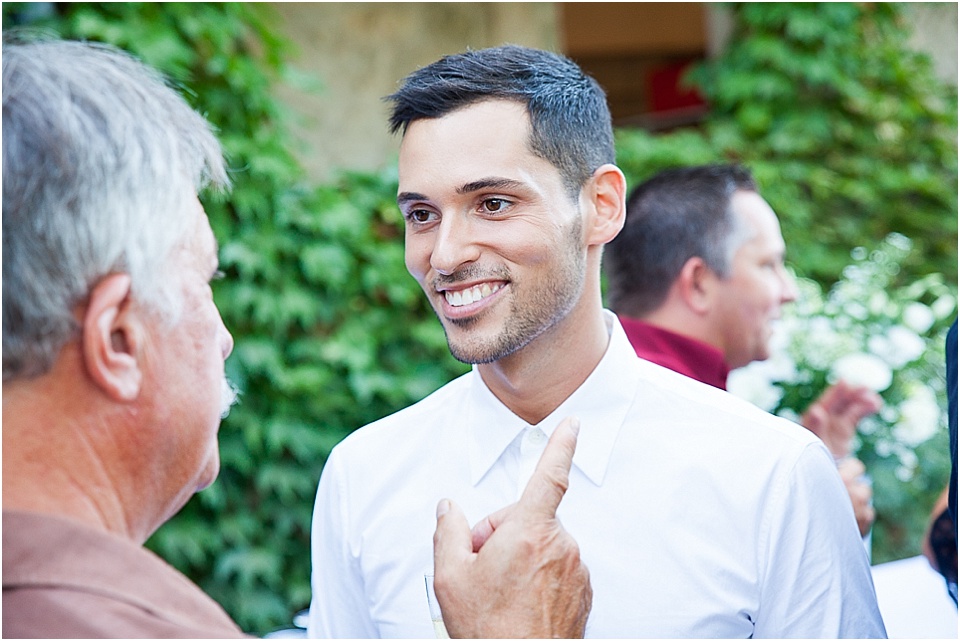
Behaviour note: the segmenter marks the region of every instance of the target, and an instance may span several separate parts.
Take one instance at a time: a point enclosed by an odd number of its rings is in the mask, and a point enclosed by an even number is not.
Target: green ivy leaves
[[[619,132],[618,158],[632,186],[666,166],[703,162],[740,161],[752,167],[764,195],[778,213],[791,250],[789,259],[800,273],[826,284],[836,280],[852,246],[879,241],[893,231],[912,237],[917,249],[903,266],[902,281],[940,271],[952,283],[957,279],[957,89],[935,77],[930,59],[906,47],[908,33],[903,6],[897,4],[815,3],[740,3],[729,6],[736,24],[728,48],[719,57],[694,70],[689,77],[711,102],[711,114],[699,129],[673,132],[653,141],[643,133]]]

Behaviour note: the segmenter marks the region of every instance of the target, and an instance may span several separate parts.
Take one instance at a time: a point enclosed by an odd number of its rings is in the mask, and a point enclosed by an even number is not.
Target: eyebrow
[[[513,179],[498,177],[489,177],[467,183],[455,189],[458,194],[467,194],[487,189],[518,189],[523,187],[524,183]],[[397,201],[398,205],[413,201],[424,201],[429,200],[429,197],[423,194],[415,192],[401,192],[397,197]]]
[[[397,204],[401,205],[408,202],[415,201],[429,200],[428,197],[422,194],[414,192],[403,192],[397,195]]]
[[[514,189],[522,187],[524,183],[508,178],[490,177],[474,181],[461,186],[457,190],[457,194],[465,194],[491,188],[498,189],[506,188],[510,189]]]

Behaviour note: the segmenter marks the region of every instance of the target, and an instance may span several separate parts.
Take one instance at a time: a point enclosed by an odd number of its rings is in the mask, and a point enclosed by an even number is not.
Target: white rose
[[[892,364],[896,369],[906,364],[915,360],[921,356],[926,349],[926,343],[919,335],[902,326],[895,326],[889,329],[888,335],[890,342],[894,349],[894,355],[898,364]]]
[[[905,325],[917,333],[922,334],[929,330],[935,320],[934,312],[928,306],[918,302],[914,302],[909,304],[904,308],[902,318]]]
[[[898,441],[910,447],[915,447],[932,437],[937,431],[941,416],[941,412],[935,393],[926,386],[915,385],[910,388],[908,398],[899,404],[901,418],[893,429],[893,434]]]
[[[931,309],[936,317],[939,319],[943,319],[950,315],[952,315],[956,307],[956,301],[953,296],[949,294],[946,294],[941,296],[932,304]]]
[[[879,392],[888,388],[892,382],[892,372],[890,368],[883,360],[871,354],[859,353],[852,353],[841,357],[834,362],[830,372],[834,381],[843,380],[852,385],[862,385],[874,391]]]
[[[868,308],[859,302],[851,302],[846,305],[845,310],[848,315],[857,320],[865,320],[868,316]]]
[[[797,366],[789,351],[790,330],[782,323],[776,323],[769,345],[770,357],[763,361],[755,361],[749,365],[757,375],[762,375],[770,381],[779,381],[794,382],[797,375]]]
[[[797,423],[801,423],[800,415],[795,411],[789,408],[781,408],[777,413],[777,415],[792,422]]]
[[[766,411],[771,411],[776,407],[783,395],[783,390],[774,384],[770,377],[764,362],[756,362],[749,365],[732,371],[728,377],[727,384],[727,390],[731,393],[758,406]]]
[[[913,450],[907,447],[900,447],[896,453],[900,463],[895,470],[895,476],[902,482],[906,483],[911,481],[915,475],[919,461],[917,456]]]
[[[874,292],[870,297],[868,305],[870,312],[878,315],[883,313],[889,299],[887,295],[884,291],[880,290]]]
[[[898,369],[920,357],[926,348],[926,344],[922,338],[905,327],[895,325],[888,330],[886,336],[875,335],[870,337],[867,344],[870,352],[886,361],[892,368]]]
[[[901,465],[896,468],[894,473],[897,479],[903,483],[907,483],[911,481],[915,474],[915,468],[911,468]]]
[[[791,323],[785,319],[779,319],[771,323],[771,335],[768,344],[769,353],[778,354],[788,349],[792,334],[796,331],[796,323]]]
[[[907,251],[911,248],[913,243],[911,239],[899,233],[891,233],[884,239],[890,245],[903,251]]]
[[[798,360],[805,363],[809,367],[819,370],[828,369],[838,355],[856,348],[848,332],[838,332],[829,318],[817,317],[809,320],[806,335],[797,347],[799,349]]]

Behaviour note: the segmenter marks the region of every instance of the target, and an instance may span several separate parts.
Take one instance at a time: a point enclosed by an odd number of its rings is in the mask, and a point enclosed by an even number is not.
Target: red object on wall
[[[646,79],[650,106],[653,113],[667,112],[694,107],[706,107],[706,102],[696,89],[683,86],[681,80],[688,69],[694,64],[695,60],[685,60],[659,66],[649,72]]]

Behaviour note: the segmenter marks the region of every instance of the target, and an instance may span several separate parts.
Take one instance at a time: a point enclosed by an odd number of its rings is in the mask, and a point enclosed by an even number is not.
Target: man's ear
[[[589,227],[587,231],[586,239],[588,245],[602,245],[607,243],[617,236],[624,224],[626,212],[626,182],[622,171],[613,164],[605,164],[597,169],[588,183],[588,194],[594,214],[588,218]]]
[[[700,315],[706,315],[714,307],[714,298],[717,291],[716,284],[719,278],[715,272],[709,268],[703,259],[697,255],[688,259],[682,268],[676,282],[681,297],[688,308]]]
[[[131,277],[126,274],[110,274],[95,285],[90,294],[87,306],[83,313],[82,330],[82,351],[86,369],[92,380],[110,397],[119,402],[128,402],[136,399],[140,391],[142,380],[140,361],[143,333],[137,315],[131,308]]]

